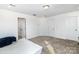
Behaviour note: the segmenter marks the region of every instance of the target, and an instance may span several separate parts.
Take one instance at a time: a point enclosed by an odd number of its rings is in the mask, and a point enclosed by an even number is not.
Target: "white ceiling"
[[[48,16],[46,17],[51,16],[52,16],[63,13],[74,11],[79,10],[79,4],[51,4],[49,8],[47,9],[43,9],[42,5],[43,6],[42,4],[16,4],[15,7],[13,7],[9,8],[8,5],[9,4],[0,4],[0,9],[9,9],[9,10],[18,12],[27,14],[31,15],[36,14],[38,16]]]

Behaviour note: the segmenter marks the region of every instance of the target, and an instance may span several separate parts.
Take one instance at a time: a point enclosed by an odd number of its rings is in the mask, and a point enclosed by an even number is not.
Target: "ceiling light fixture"
[[[47,5],[44,5],[43,8],[45,9],[47,9],[51,6]]]
[[[9,4],[8,7],[15,7],[15,5],[13,4]]]

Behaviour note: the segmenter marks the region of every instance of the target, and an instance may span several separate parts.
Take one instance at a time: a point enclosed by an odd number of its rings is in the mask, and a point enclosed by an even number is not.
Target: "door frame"
[[[17,40],[19,40],[18,35],[19,25],[18,27],[19,22],[18,24],[19,20],[20,19],[24,19],[25,21],[25,40],[26,38],[26,18],[20,17],[18,17],[17,20]]]

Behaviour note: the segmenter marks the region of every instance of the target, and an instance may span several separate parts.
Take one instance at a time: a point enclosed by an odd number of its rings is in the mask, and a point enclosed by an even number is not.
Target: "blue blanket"
[[[0,48],[8,45],[12,44],[12,42],[16,41],[16,37],[12,36],[8,37],[0,38]]]

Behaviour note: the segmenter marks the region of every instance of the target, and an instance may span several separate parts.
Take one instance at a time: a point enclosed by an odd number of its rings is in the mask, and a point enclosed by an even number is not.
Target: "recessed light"
[[[15,7],[15,5],[13,4],[9,4],[8,7]]]
[[[45,9],[47,9],[51,6],[47,5],[44,5],[43,8]]]

